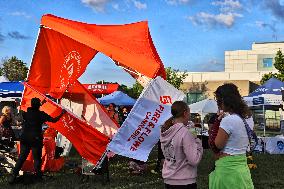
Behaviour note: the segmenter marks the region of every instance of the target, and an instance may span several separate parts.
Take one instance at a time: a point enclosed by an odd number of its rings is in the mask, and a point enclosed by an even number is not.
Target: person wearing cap
[[[31,149],[33,154],[34,162],[34,167],[37,179],[41,179],[42,175],[41,168],[41,159],[43,143],[43,138],[42,127],[43,123],[47,122],[51,122],[53,123],[57,122],[66,111],[63,109],[60,115],[54,118],[49,115],[43,111],[40,111],[40,106],[45,102],[41,102],[39,98],[31,98],[31,106],[26,110],[28,111],[23,113],[23,119],[24,121],[22,134],[20,138],[20,154],[15,166],[10,177],[8,181],[11,184],[15,182],[16,178],[24,163]]]

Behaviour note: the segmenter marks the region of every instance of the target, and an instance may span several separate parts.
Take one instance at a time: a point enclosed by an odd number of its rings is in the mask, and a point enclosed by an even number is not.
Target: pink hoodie
[[[197,171],[197,167],[202,157],[203,151],[202,144],[200,140],[195,138],[185,126],[181,123],[177,123],[169,128],[169,129],[161,133],[160,139],[161,143],[162,150],[165,157],[164,165],[163,166],[162,175],[164,179],[164,183],[171,185],[186,185],[196,183]]]

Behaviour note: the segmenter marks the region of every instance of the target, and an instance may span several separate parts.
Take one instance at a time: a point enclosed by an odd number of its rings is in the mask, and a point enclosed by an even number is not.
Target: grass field
[[[132,175],[128,172],[128,159],[126,158],[117,156],[110,161],[110,166],[111,182],[103,186],[101,180],[103,179],[99,176],[90,176],[88,180],[84,180],[86,177],[82,180],[82,176],[73,172],[69,169],[66,169],[61,172],[54,174],[48,174],[48,177],[44,177],[44,181],[41,183],[27,185],[19,184],[10,186],[6,183],[7,176],[4,175],[0,176],[0,189],[17,188],[21,189],[50,188],[68,188],[85,189],[89,188],[104,189],[108,188],[117,189],[154,189],[160,189],[164,188],[163,181],[161,176],[150,173],[150,171],[155,165],[155,151],[150,156],[148,164],[149,164],[149,170],[146,174],[136,176]],[[284,155],[255,154],[254,157],[258,167],[257,169],[251,171],[252,173],[253,181],[256,189],[269,189],[271,188],[284,189]],[[208,174],[213,163],[211,153],[207,150],[204,154],[202,161],[198,169],[198,189],[204,189],[208,188]],[[80,159],[77,154],[73,159]]]

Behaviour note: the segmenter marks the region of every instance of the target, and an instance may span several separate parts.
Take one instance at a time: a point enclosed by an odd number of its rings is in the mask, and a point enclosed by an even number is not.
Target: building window
[[[272,68],[273,66],[273,58],[263,58],[263,68]]]

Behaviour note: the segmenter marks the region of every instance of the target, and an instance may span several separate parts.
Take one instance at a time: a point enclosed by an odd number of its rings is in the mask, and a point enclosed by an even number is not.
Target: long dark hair
[[[189,109],[188,105],[185,102],[181,101],[176,101],[172,104],[171,109],[171,111],[172,117],[170,118],[164,123],[163,128],[165,128],[165,130],[171,126],[173,125],[173,121],[175,118],[179,118],[183,116],[185,114],[183,113],[189,110]]]
[[[223,106],[225,112],[231,112],[239,115],[244,118],[248,118],[251,117],[252,114],[247,105],[242,98],[240,94],[237,86],[232,83],[226,83],[221,86],[220,85],[214,93],[219,107]]]

